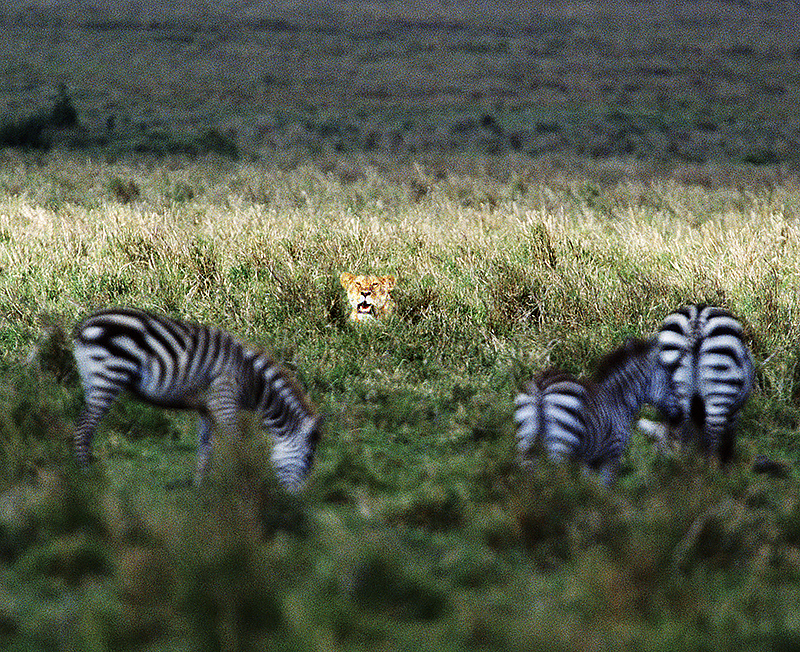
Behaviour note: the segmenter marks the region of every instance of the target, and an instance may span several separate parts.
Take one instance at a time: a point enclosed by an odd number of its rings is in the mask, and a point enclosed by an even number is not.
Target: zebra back
[[[74,354],[86,393],[104,390],[117,393],[122,389],[127,389],[143,401],[164,407],[198,409],[203,405],[203,394],[214,379],[225,375],[241,377],[244,353],[241,343],[229,333],[216,328],[173,319],[154,313],[128,308],[111,308],[95,312],[76,327],[74,334]]]

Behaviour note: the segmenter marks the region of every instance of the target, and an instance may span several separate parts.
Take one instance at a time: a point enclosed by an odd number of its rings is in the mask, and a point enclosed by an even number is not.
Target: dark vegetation
[[[2,144],[42,149],[57,144],[116,157],[132,153],[245,155],[292,161],[347,156],[386,157],[408,161],[421,158],[489,156],[493,157],[627,159],[659,165],[731,162],[758,166],[797,165],[800,120],[796,108],[799,90],[796,72],[800,44],[793,9],[781,2],[750,4],[689,2],[676,5],[648,1],[516,8],[494,2],[489,12],[454,4],[426,12],[423,3],[393,3],[378,20],[356,2],[341,2],[341,13],[318,3],[286,8],[287,17],[259,16],[260,6],[207,6],[200,16],[196,7],[146,2],[138,9],[83,8],[77,0],[46,10],[5,9],[0,27],[8,58],[0,100],[7,117],[0,132]]]

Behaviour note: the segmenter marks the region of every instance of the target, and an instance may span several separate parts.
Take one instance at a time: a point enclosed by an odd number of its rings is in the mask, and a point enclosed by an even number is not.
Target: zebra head
[[[679,396],[676,391],[673,373],[662,361],[660,349],[656,347],[649,357],[650,369],[649,382],[646,391],[645,402],[657,409],[669,423],[678,423],[682,417],[682,410]]]
[[[290,492],[296,492],[303,488],[307,477],[312,467],[318,441],[321,435],[322,420],[320,415],[315,414],[301,418],[292,432],[274,436],[274,442],[271,457],[274,470],[280,483]]]

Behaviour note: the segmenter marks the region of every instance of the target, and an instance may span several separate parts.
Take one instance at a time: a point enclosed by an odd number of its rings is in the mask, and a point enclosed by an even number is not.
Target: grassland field
[[[365,20],[335,21],[335,12],[258,17],[252,3],[225,4],[241,12],[231,28],[210,8],[202,21],[153,1],[110,14],[89,14],[81,3],[58,3],[52,11],[3,12],[0,151],[0,648],[7,650],[304,650],[792,650],[800,646],[800,478],[797,430],[800,417],[800,184],[795,170],[797,37],[783,5],[609,3],[605,13],[545,6],[544,13],[482,20],[481,4],[457,15],[441,4],[431,25],[421,3],[358,5],[364,12],[381,10],[390,27],[367,30]],[[549,364],[589,375],[600,357],[629,337],[650,335],[669,311],[692,300],[722,305],[741,318],[756,365],[756,387],[741,416],[735,462],[725,474],[692,455],[660,455],[635,431],[618,482],[608,491],[573,468],[542,464],[525,474],[514,463],[512,401],[519,384]],[[127,304],[218,326],[270,351],[295,374],[326,421],[308,489],[291,497],[274,485],[268,462],[269,439],[244,415],[241,444],[219,441],[209,479],[199,490],[186,484],[194,466],[196,417],[122,400],[103,421],[90,471],[75,469],[69,441],[83,400],[70,354],[69,331],[91,309]],[[338,277],[345,270],[395,274],[397,314],[377,329],[350,326]],[[755,474],[750,465],[759,453],[785,464],[780,478]]]

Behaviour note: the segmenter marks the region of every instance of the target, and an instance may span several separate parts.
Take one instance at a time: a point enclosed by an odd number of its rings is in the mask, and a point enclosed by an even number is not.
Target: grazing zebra
[[[644,403],[651,403],[673,418],[677,411],[670,378],[658,363],[658,350],[654,339],[646,341],[634,339],[608,354],[601,362],[593,381],[581,380],[557,370],[548,370],[529,383],[515,400],[518,450],[523,462],[529,457],[537,443],[552,460],[559,462],[574,459],[599,472],[604,484],[610,484],[616,476],[620,460],[628,441],[633,421]]]
[[[752,389],[754,372],[750,353],[743,339],[741,324],[728,312],[720,308],[695,303],[681,308],[667,315],[657,337],[660,363],[670,374],[681,411],[680,443],[685,444],[694,437],[698,439],[701,448],[707,456],[717,455],[723,464],[729,462],[734,452],[736,416]]]
[[[200,482],[207,469],[212,450],[212,430],[215,425],[219,434],[237,434],[237,415],[240,410],[254,410],[273,437],[272,463],[279,481],[290,491],[301,487],[311,467],[321,423],[303,392],[268,355],[246,348],[230,334],[215,328],[192,324],[133,309],[113,308],[94,313],[75,328],[74,354],[84,390],[86,404],[79,419],[74,438],[76,457],[81,465],[88,464],[92,439],[100,421],[123,390],[127,390],[144,402],[168,408],[197,410],[200,416],[196,484]]]

